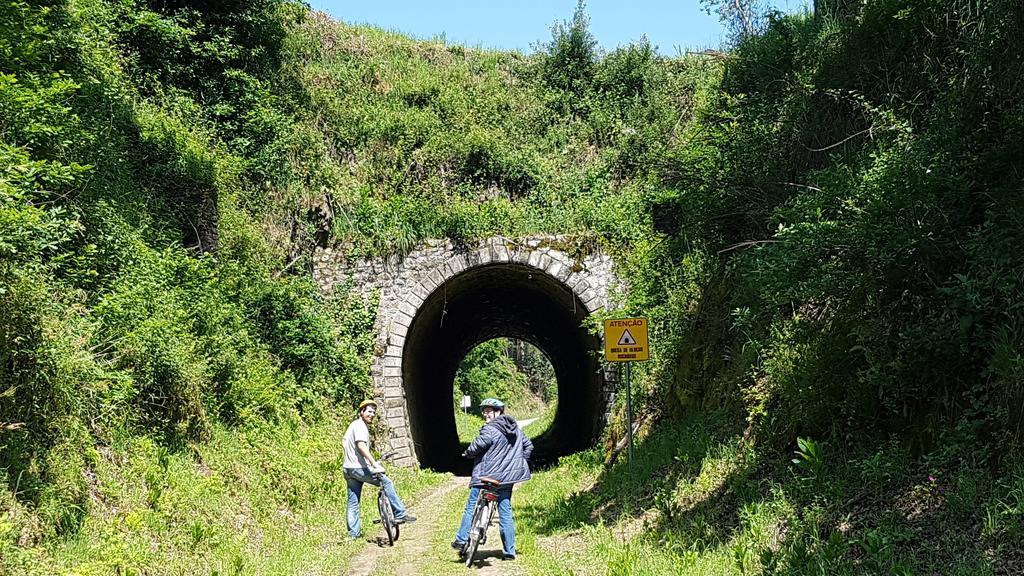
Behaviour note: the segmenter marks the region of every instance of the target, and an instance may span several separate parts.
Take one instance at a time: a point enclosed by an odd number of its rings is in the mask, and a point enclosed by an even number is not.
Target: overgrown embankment
[[[640,372],[650,394],[642,411],[671,417],[724,406],[740,427],[738,473],[697,503],[667,487],[649,493],[665,501],[658,543],[685,535],[675,555],[682,558],[725,543],[737,560],[736,570],[748,573],[1014,573],[1020,570],[1022,501],[1020,457],[1024,350],[1021,238],[1021,174],[1013,159],[1023,154],[1022,40],[1012,32],[1024,15],[1013,2],[942,2],[925,0],[844,5],[809,16],[777,18],[759,35],[749,35],[721,58],[722,80],[693,118],[687,144],[664,155],[654,225],[667,233],[636,261],[644,272],[631,295],[632,305],[651,316],[660,355]],[[759,527],[765,502],[791,507],[794,517]]]
[[[276,241],[266,199],[282,191],[274,145],[290,134],[291,121],[273,97],[286,30],[306,10],[276,1],[217,6],[88,1],[40,3],[9,2],[0,7],[0,498],[0,572],[139,572],[201,566],[226,573],[246,564],[262,536],[284,542],[291,536],[275,531],[274,514],[298,515],[337,506],[336,430],[349,414],[345,407],[367,393],[372,305],[344,297],[322,299],[302,274],[289,275],[289,244]]]
[[[834,444],[802,446],[795,463],[771,450],[759,450],[743,444],[743,424],[726,411],[711,411],[664,422],[637,443],[633,465],[621,458],[609,467],[598,450],[563,458],[558,467],[539,472],[515,492],[518,562],[527,574],[566,574],[655,576],[665,574],[723,575],[774,574],[801,575],[917,574],[970,575],[1019,573],[1023,565],[1019,542],[1024,473],[1019,461],[998,474],[959,448],[921,458],[897,440],[882,446],[851,449]],[[442,565],[450,554],[438,537],[434,565]],[[456,574],[452,568],[425,570],[425,573]],[[948,453],[960,453],[951,465]]]

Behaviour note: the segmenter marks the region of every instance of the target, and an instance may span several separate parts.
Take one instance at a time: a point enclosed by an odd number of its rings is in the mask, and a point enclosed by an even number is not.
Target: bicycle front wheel
[[[486,526],[483,519],[487,516],[486,510],[489,505],[481,495],[475,508],[468,542],[465,550],[467,567],[472,566],[475,554],[486,532]]]
[[[378,496],[378,507],[382,526],[384,527],[389,546],[393,545],[394,541],[399,537],[399,529],[394,517],[393,510],[390,503],[381,490]]]

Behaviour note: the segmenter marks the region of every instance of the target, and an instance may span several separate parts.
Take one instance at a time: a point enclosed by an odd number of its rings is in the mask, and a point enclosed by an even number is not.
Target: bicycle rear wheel
[[[393,545],[394,541],[398,539],[399,533],[399,529],[394,517],[392,506],[382,491],[378,494],[378,506],[381,522],[387,536],[389,546]]]

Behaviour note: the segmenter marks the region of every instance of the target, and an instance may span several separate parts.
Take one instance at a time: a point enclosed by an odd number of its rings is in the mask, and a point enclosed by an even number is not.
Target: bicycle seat
[[[483,484],[497,487],[502,483],[494,478],[486,477],[480,477],[480,480]]]

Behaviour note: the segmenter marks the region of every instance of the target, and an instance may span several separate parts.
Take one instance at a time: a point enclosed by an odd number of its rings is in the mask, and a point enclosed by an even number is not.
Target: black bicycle
[[[486,542],[487,532],[497,508],[499,497],[494,491],[500,484],[496,479],[481,476],[480,480],[484,485],[476,502],[468,541],[464,550],[466,566],[471,567],[478,547]]]
[[[389,546],[393,546],[394,541],[398,539],[400,532],[399,523],[396,521],[392,505],[390,501],[385,494],[382,484],[383,471],[372,474],[378,484],[378,509],[380,518],[373,520],[373,523],[380,523],[383,527],[387,536]],[[380,457],[380,462],[385,462],[397,454],[397,450],[387,453]]]

